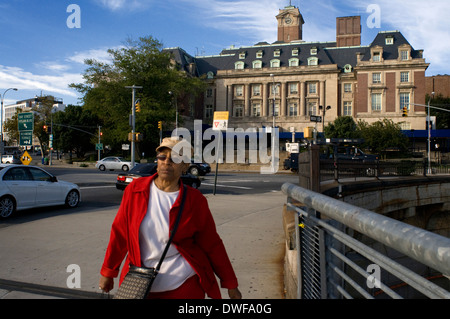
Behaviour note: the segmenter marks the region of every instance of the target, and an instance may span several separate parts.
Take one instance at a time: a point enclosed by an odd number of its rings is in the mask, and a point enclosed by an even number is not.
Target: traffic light
[[[137,102],[136,100],[135,107],[135,111],[139,113],[140,111],[141,113],[141,107],[140,100],[138,100]]]
[[[407,117],[408,115],[408,110],[406,106],[404,106],[402,112],[402,117]]]
[[[49,126],[45,125],[44,124],[43,129],[47,134],[48,130],[48,127]]]
[[[158,124],[158,129],[162,130],[162,121],[159,121]]]

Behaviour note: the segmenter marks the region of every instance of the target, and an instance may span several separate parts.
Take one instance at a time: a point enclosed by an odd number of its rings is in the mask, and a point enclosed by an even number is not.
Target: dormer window
[[[299,54],[299,49],[297,48],[293,48],[292,51],[292,56],[298,56]]]
[[[252,65],[254,69],[261,69],[262,67],[262,61],[256,60],[254,61],[253,61]]]
[[[348,65],[345,65],[344,70],[345,73],[351,73],[352,71],[352,66],[350,64],[346,64]]]
[[[308,65],[311,66],[317,66],[318,64],[318,58],[316,57],[312,57],[308,58]]]
[[[263,58],[263,51],[261,50],[259,51],[257,51],[256,56],[256,58]]]
[[[289,59],[289,66],[294,67],[300,66],[299,65],[299,59],[297,58],[293,58]]]
[[[239,59],[245,59],[246,57],[246,52],[245,51],[240,53],[239,54]]]
[[[239,61],[235,63],[235,69],[238,70],[243,70],[245,65],[244,62],[240,61]]]
[[[316,47],[312,47],[310,51],[310,54],[313,55],[317,55],[318,51],[318,50]]]
[[[381,52],[373,52],[372,59],[373,62],[380,62],[381,60]]]
[[[280,60],[276,59],[274,59],[270,61],[270,64],[271,68],[279,68],[280,66]]]
[[[406,44],[399,46],[398,50],[399,60],[402,61],[409,61],[411,58],[411,46],[410,46]]]
[[[409,51],[405,50],[401,50],[400,53],[400,58],[402,61],[406,61],[409,60]]]
[[[386,39],[386,45],[393,45],[394,43],[394,37],[392,36],[387,36]]]
[[[281,53],[281,50],[280,49],[276,49],[274,52],[274,57],[280,57]]]

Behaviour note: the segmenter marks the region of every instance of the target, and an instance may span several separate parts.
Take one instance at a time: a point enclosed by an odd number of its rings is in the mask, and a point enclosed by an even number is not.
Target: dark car
[[[138,178],[143,177],[151,176],[155,174],[157,169],[157,164],[153,163],[146,163],[144,164],[138,164],[132,169],[126,173],[122,173],[117,176],[116,188],[120,190],[124,190],[128,184],[130,184],[133,180]],[[184,174],[181,178],[184,184],[190,186],[194,188],[199,188],[201,184],[201,180],[198,177],[191,174]]]
[[[195,163],[193,159],[192,158],[190,166],[188,170],[189,173],[196,176],[203,176],[211,172],[211,168],[209,164],[205,163]]]

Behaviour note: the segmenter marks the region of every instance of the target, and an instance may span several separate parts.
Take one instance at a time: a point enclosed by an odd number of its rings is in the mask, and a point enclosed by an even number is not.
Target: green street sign
[[[18,128],[19,132],[26,131],[30,131],[32,132],[34,128],[34,113],[30,112],[28,113],[19,113],[18,116]]]
[[[98,143],[97,145],[96,143],[96,150],[98,150],[102,151],[103,149],[103,144],[102,143]]]
[[[20,133],[19,131],[20,137],[19,142],[20,146],[32,146],[33,132],[31,131],[21,131]]]

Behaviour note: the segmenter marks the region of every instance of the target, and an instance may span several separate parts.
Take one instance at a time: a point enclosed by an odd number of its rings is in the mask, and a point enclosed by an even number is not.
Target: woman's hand
[[[99,283],[99,289],[100,289],[107,293],[108,292],[110,292],[114,287],[114,282],[113,278],[109,278],[101,275]]]
[[[228,294],[231,300],[232,299],[242,299],[242,297],[241,293],[238,288],[234,288],[236,289],[230,289],[228,290]]]

